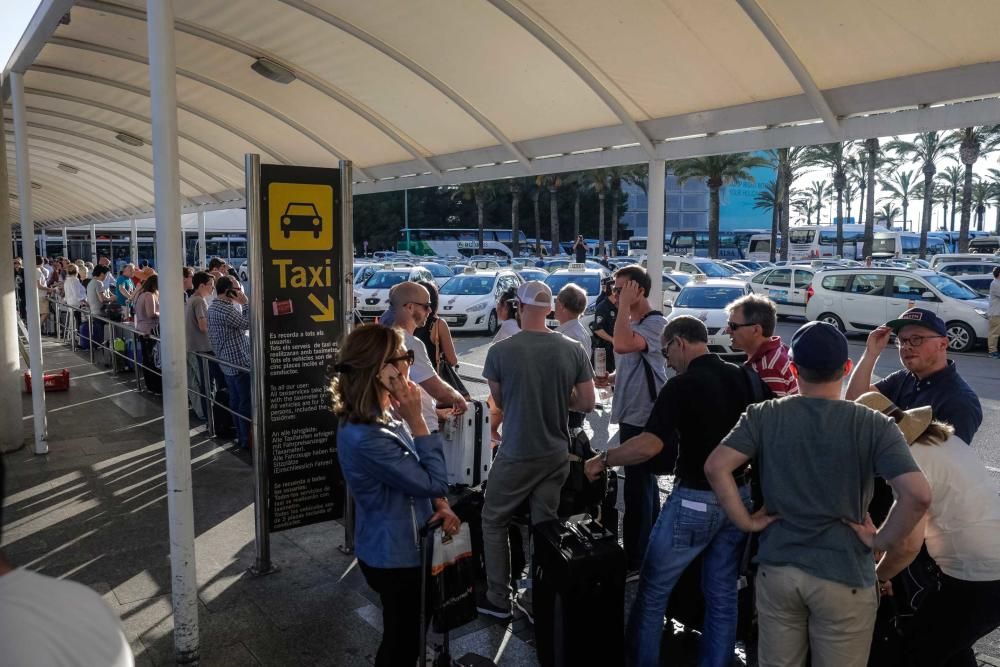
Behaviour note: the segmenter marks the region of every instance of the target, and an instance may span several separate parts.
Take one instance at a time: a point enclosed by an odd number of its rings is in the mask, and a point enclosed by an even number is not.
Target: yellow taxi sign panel
[[[295,250],[328,251],[333,249],[334,223],[334,190],[330,185],[273,182],[268,185],[268,212],[270,249],[275,250]]]

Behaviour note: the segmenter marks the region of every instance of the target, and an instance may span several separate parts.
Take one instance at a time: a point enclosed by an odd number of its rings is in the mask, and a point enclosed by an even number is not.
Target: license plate
[[[442,318],[445,322],[450,324],[459,322],[459,317],[449,316],[443,316]]]
[[[559,326],[559,322],[556,320],[546,320],[546,326],[549,327],[557,328]]]

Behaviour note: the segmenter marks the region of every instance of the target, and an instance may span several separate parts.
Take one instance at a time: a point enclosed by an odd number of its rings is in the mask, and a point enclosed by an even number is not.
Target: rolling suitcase
[[[599,665],[607,667],[624,664],[624,597],[626,560],[624,552],[611,532],[589,517],[579,519],[547,521],[533,526],[533,601],[535,620],[535,638],[539,662],[544,667],[570,665]],[[592,641],[588,632],[597,634],[601,641]]]
[[[492,445],[490,436],[489,411],[484,401],[470,401],[468,410],[461,415],[450,417],[446,420],[442,433],[444,437],[444,452],[450,486],[476,486],[486,480],[492,463]]]

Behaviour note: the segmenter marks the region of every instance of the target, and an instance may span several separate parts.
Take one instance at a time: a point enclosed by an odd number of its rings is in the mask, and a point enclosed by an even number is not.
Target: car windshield
[[[540,270],[533,270],[527,269],[519,272],[520,277],[525,281],[534,280],[540,280],[544,281],[548,274],[547,272]]]
[[[431,263],[425,263],[420,265],[430,271],[431,275],[435,277],[450,277],[453,275],[451,269],[443,265]]]
[[[792,244],[811,244],[815,236],[815,230],[801,230],[791,229],[789,232],[789,242]]]
[[[442,286],[439,292],[442,295],[486,295],[491,293],[495,280],[494,276],[462,275],[454,277]]]
[[[924,276],[927,281],[946,296],[961,300],[965,300],[981,298],[979,294],[964,284],[948,276],[939,274]]]
[[[689,285],[683,289],[674,303],[674,307],[688,308],[723,309],[730,303],[740,298],[746,293],[743,288],[735,287],[703,286]]]
[[[398,271],[378,271],[371,276],[364,284],[364,288],[377,289],[389,288],[408,279],[410,272]]]
[[[567,284],[572,283],[584,289],[588,296],[597,296],[600,292],[600,278],[596,275],[575,275],[568,274],[564,275],[554,275],[550,276],[544,281],[555,296]]]
[[[714,262],[698,262],[695,266],[710,277],[716,277],[723,278],[731,276],[735,273]]]
[[[682,286],[686,285],[690,281],[692,277],[690,274],[678,273],[671,273],[668,277],[678,284]],[[664,285],[667,282],[668,278],[664,275]]]

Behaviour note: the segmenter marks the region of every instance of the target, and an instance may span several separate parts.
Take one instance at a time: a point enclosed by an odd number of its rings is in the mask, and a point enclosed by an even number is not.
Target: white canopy
[[[265,162],[335,167],[339,158],[354,161],[357,193],[551,173],[613,165],[1000,122],[1000,42],[996,38],[1000,4],[989,0],[697,0],[424,0],[175,0],[181,188],[185,210],[242,206],[243,154],[259,153]],[[77,225],[150,215],[153,199],[151,134],[146,57],[145,3],[139,0],[44,0],[5,71],[24,71],[35,220],[44,225]],[[269,80],[250,68],[260,60],[278,76],[294,76],[288,84]],[[11,112],[5,109],[10,179],[14,180]]]

